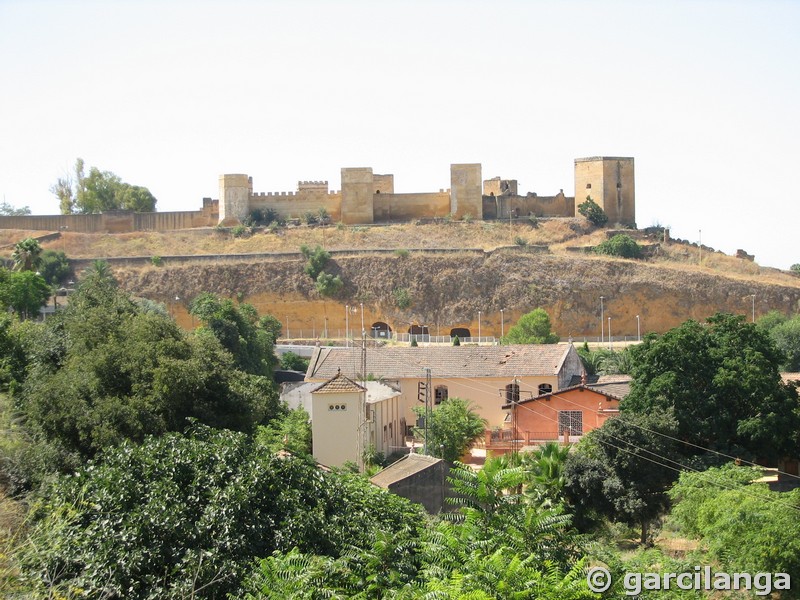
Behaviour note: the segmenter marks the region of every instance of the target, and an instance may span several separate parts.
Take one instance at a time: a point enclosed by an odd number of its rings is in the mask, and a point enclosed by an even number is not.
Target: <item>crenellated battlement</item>
[[[575,159],[575,197],[566,197],[562,191],[553,196],[539,196],[533,191],[521,196],[517,180],[498,177],[482,180],[480,163],[452,164],[450,168],[450,188],[439,188],[439,193],[409,193],[395,194],[393,174],[375,174],[371,167],[342,168],[341,190],[330,190],[328,180],[299,180],[296,191],[263,192],[253,193],[252,178],[242,174],[220,175],[219,221],[232,222],[244,220],[253,208],[272,208],[284,217],[327,211],[331,219],[350,224],[372,223],[378,220],[405,220],[451,215],[455,218],[493,219],[526,214],[553,217],[574,217],[576,202],[582,202],[588,194],[605,210],[611,221],[626,224],[635,224],[634,159],[622,157],[592,157]]]

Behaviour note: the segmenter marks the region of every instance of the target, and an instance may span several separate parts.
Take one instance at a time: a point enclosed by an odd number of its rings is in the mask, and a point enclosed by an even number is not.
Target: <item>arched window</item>
[[[448,390],[447,386],[440,385],[435,387],[435,391],[434,400],[436,405],[438,405],[442,402],[448,399]]]
[[[506,392],[505,397],[507,403],[515,402],[519,402],[520,398],[520,389],[519,384],[515,383],[511,383],[506,386],[505,391]]]
[[[543,383],[544,384],[539,384],[538,389],[538,394],[540,395],[552,393],[552,386],[551,384]]]

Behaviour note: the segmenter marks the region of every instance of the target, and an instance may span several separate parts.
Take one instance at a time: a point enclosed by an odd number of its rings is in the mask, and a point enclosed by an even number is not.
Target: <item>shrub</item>
[[[621,257],[639,259],[642,255],[642,250],[640,245],[628,235],[624,234],[617,234],[610,239],[603,242],[593,249],[595,253]]]
[[[234,238],[239,238],[245,236],[248,230],[246,226],[242,224],[239,224],[231,228],[231,233]]]
[[[305,211],[301,216],[301,222],[307,225],[314,224],[318,222],[318,215],[311,211]]]
[[[150,258],[152,265],[157,266],[162,266],[163,262],[161,256],[155,255]]]
[[[795,273],[800,273],[800,263],[796,263],[796,264],[791,265],[790,270]]]
[[[418,343],[416,337],[413,337],[411,338],[410,347],[418,347]]]
[[[578,205],[578,212],[593,224],[598,227],[604,226],[608,221],[608,217],[600,206],[592,200],[590,196],[586,196],[586,201]]]
[[[528,218],[530,225],[534,228],[538,228],[539,224],[539,220],[537,216],[535,214],[531,214]]]
[[[465,213],[462,218],[462,221],[466,223],[471,223],[473,220],[473,218],[471,214],[469,213]]]
[[[307,275],[316,281],[330,259],[330,254],[318,245],[313,249],[304,244],[300,247],[300,251],[307,261],[304,271]]]
[[[334,296],[339,293],[343,286],[343,282],[340,276],[334,276],[327,273],[323,272],[318,275],[315,283],[317,291],[323,296],[328,297]]]
[[[396,288],[393,292],[394,302],[396,307],[402,310],[408,309],[412,304],[412,299],[410,294],[406,288]]]
[[[453,337],[452,341],[452,345],[455,346],[460,346],[461,344],[460,339],[458,335],[457,335]]]
[[[399,257],[400,258],[408,258],[409,254],[409,251],[405,249],[398,249],[394,251],[395,256]]]
[[[522,248],[527,247],[528,245],[528,241],[523,238],[519,236],[517,236],[514,241],[516,245]]]

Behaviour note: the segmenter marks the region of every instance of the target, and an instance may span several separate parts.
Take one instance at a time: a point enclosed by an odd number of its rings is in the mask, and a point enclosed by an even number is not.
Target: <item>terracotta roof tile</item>
[[[355,392],[364,392],[366,389],[352,380],[338,372],[334,376],[314,389],[313,389],[311,393],[332,393]]]

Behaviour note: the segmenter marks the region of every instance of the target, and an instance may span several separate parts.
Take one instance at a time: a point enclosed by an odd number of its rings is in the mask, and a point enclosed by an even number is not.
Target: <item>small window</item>
[[[582,411],[558,411],[558,418],[559,436],[579,436],[583,434],[582,425]]]
[[[538,389],[538,394],[540,395],[552,393],[552,386],[551,384],[543,383],[544,384],[539,384]]]
[[[505,397],[507,403],[519,402],[520,398],[520,391],[519,384],[515,383],[507,385],[505,389],[506,394]]]
[[[329,411],[342,411],[346,410],[346,404],[330,404],[329,407]]]
[[[441,385],[435,387],[435,392],[434,399],[435,405],[440,405],[443,401],[448,399],[448,390],[447,386]]]
[[[587,183],[586,185],[586,189],[591,189],[592,186],[591,183]]]

